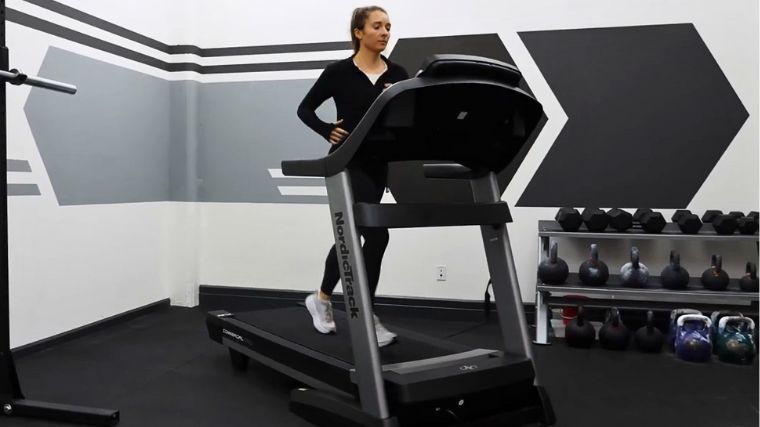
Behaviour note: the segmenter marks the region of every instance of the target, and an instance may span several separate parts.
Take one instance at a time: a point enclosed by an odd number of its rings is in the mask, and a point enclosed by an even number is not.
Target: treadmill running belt
[[[337,333],[328,335],[322,334],[315,330],[312,324],[312,318],[305,307],[289,307],[275,309],[251,311],[234,314],[235,319],[249,324],[265,331],[332,357],[353,365],[353,356],[348,325],[345,312],[334,310]],[[398,335],[397,342],[380,349],[381,360],[383,364],[390,364],[442,356],[464,351],[472,350],[472,348],[426,337],[424,341],[417,339],[410,332],[389,328]]]

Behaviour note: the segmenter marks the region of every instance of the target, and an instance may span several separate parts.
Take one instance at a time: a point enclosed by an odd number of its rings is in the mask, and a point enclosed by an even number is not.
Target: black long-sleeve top
[[[388,85],[407,79],[408,75],[405,69],[399,65],[392,63],[386,58],[382,56],[387,65],[387,69],[373,85],[367,76],[355,65],[352,57],[329,64],[325,69],[300,104],[297,111],[299,118],[308,126],[327,140],[335,125],[323,121],[316,115],[315,111],[326,99],[333,98],[337,109],[337,120],[344,119],[339,126],[348,132],[352,132],[374,101]]]

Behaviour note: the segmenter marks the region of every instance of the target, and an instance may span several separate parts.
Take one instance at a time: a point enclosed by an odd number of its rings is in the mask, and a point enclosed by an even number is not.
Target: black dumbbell
[[[616,230],[620,232],[624,232],[625,231],[632,227],[633,223],[632,215],[628,212],[618,208],[614,208],[607,211],[607,216],[609,219],[609,225]]]
[[[633,219],[634,224],[636,225],[640,224],[642,216],[646,213],[651,212],[652,212],[652,210],[648,208],[638,208],[634,213],[632,217]]]
[[[741,234],[749,235],[753,234],[758,231],[758,227],[759,225],[757,216],[757,212],[750,212],[748,215],[738,219],[737,222],[737,228]],[[751,215],[754,213],[756,215]]]
[[[658,212],[655,212],[648,208],[640,208],[634,213],[633,217],[634,225],[638,225],[645,233],[659,233],[664,229],[666,222],[662,214]]]
[[[759,220],[760,214],[757,212],[759,211],[752,211],[748,213],[747,216],[750,217],[754,218],[756,221]]]
[[[713,219],[714,219],[719,215],[723,215],[723,212],[720,210],[706,210],[701,219],[703,223],[712,223]]]
[[[724,214],[719,210],[707,210],[701,220],[706,223],[711,223],[716,233],[723,235],[730,235],[734,233],[738,226],[736,215],[740,212],[733,212],[733,214]]]
[[[605,230],[609,224],[609,219],[604,211],[600,209],[596,208],[585,208],[582,214],[582,218],[584,223],[589,231],[596,232],[601,232]]]
[[[702,217],[703,223],[710,223],[718,234],[732,234],[736,229],[737,224],[735,219],[732,215],[723,214],[722,210],[706,210]],[[715,227],[717,222],[717,228]]]
[[[560,225],[563,230],[569,232],[573,232],[577,231],[582,223],[582,219],[581,215],[578,210],[570,207],[563,207],[556,213],[555,219]]]
[[[697,234],[702,226],[702,222],[698,216],[694,214],[689,210],[676,210],[674,214],[671,219],[675,223],[676,223],[684,234]]]

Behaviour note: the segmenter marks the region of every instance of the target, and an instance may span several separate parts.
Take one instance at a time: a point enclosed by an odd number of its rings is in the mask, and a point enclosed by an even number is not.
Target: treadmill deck
[[[336,323],[336,333],[327,335],[316,331],[312,324],[312,318],[305,307],[296,306],[284,308],[243,312],[234,314],[234,318],[248,324],[289,341],[297,343],[312,350],[342,361],[350,365],[354,365],[349,329],[345,313],[334,309],[334,319]],[[390,328],[393,332],[399,334],[396,342],[380,349],[381,360],[384,365],[444,356],[454,353],[469,351],[473,348],[425,336],[423,342],[418,334],[397,328]]]

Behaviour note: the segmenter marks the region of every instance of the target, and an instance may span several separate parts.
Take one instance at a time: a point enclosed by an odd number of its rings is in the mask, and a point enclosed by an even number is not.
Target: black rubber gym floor
[[[254,365],[244,374],[231,369],[226,349],[209,339],[205,329],[205,310],[173,307],[143,316],[16,360],[24,393],[28,399],[120,409],[123,427],[174,426],[306,426],[310,425],[288,411],[288,391],[297,384],[277,373]],[[717,427],[758,426],[758,362],[751,366],[733,366],[716,361],[708,364],[692,364],[675,359],[671,354],[648,355],[631,350],[620,353],[599,349],[583,350],[567,348],[561,340],[556,340],[553,346],[534,347],[538,372],[551,397],[558,420],[557,426],[713,426]],[[384,322],[440,337],[449,337],[459,343],[484,347],[499,347],[499,328],[494,322],[436,321],[395,315],[383,317]],[[16,418],[0,418],[0,427],[69,425]]]

